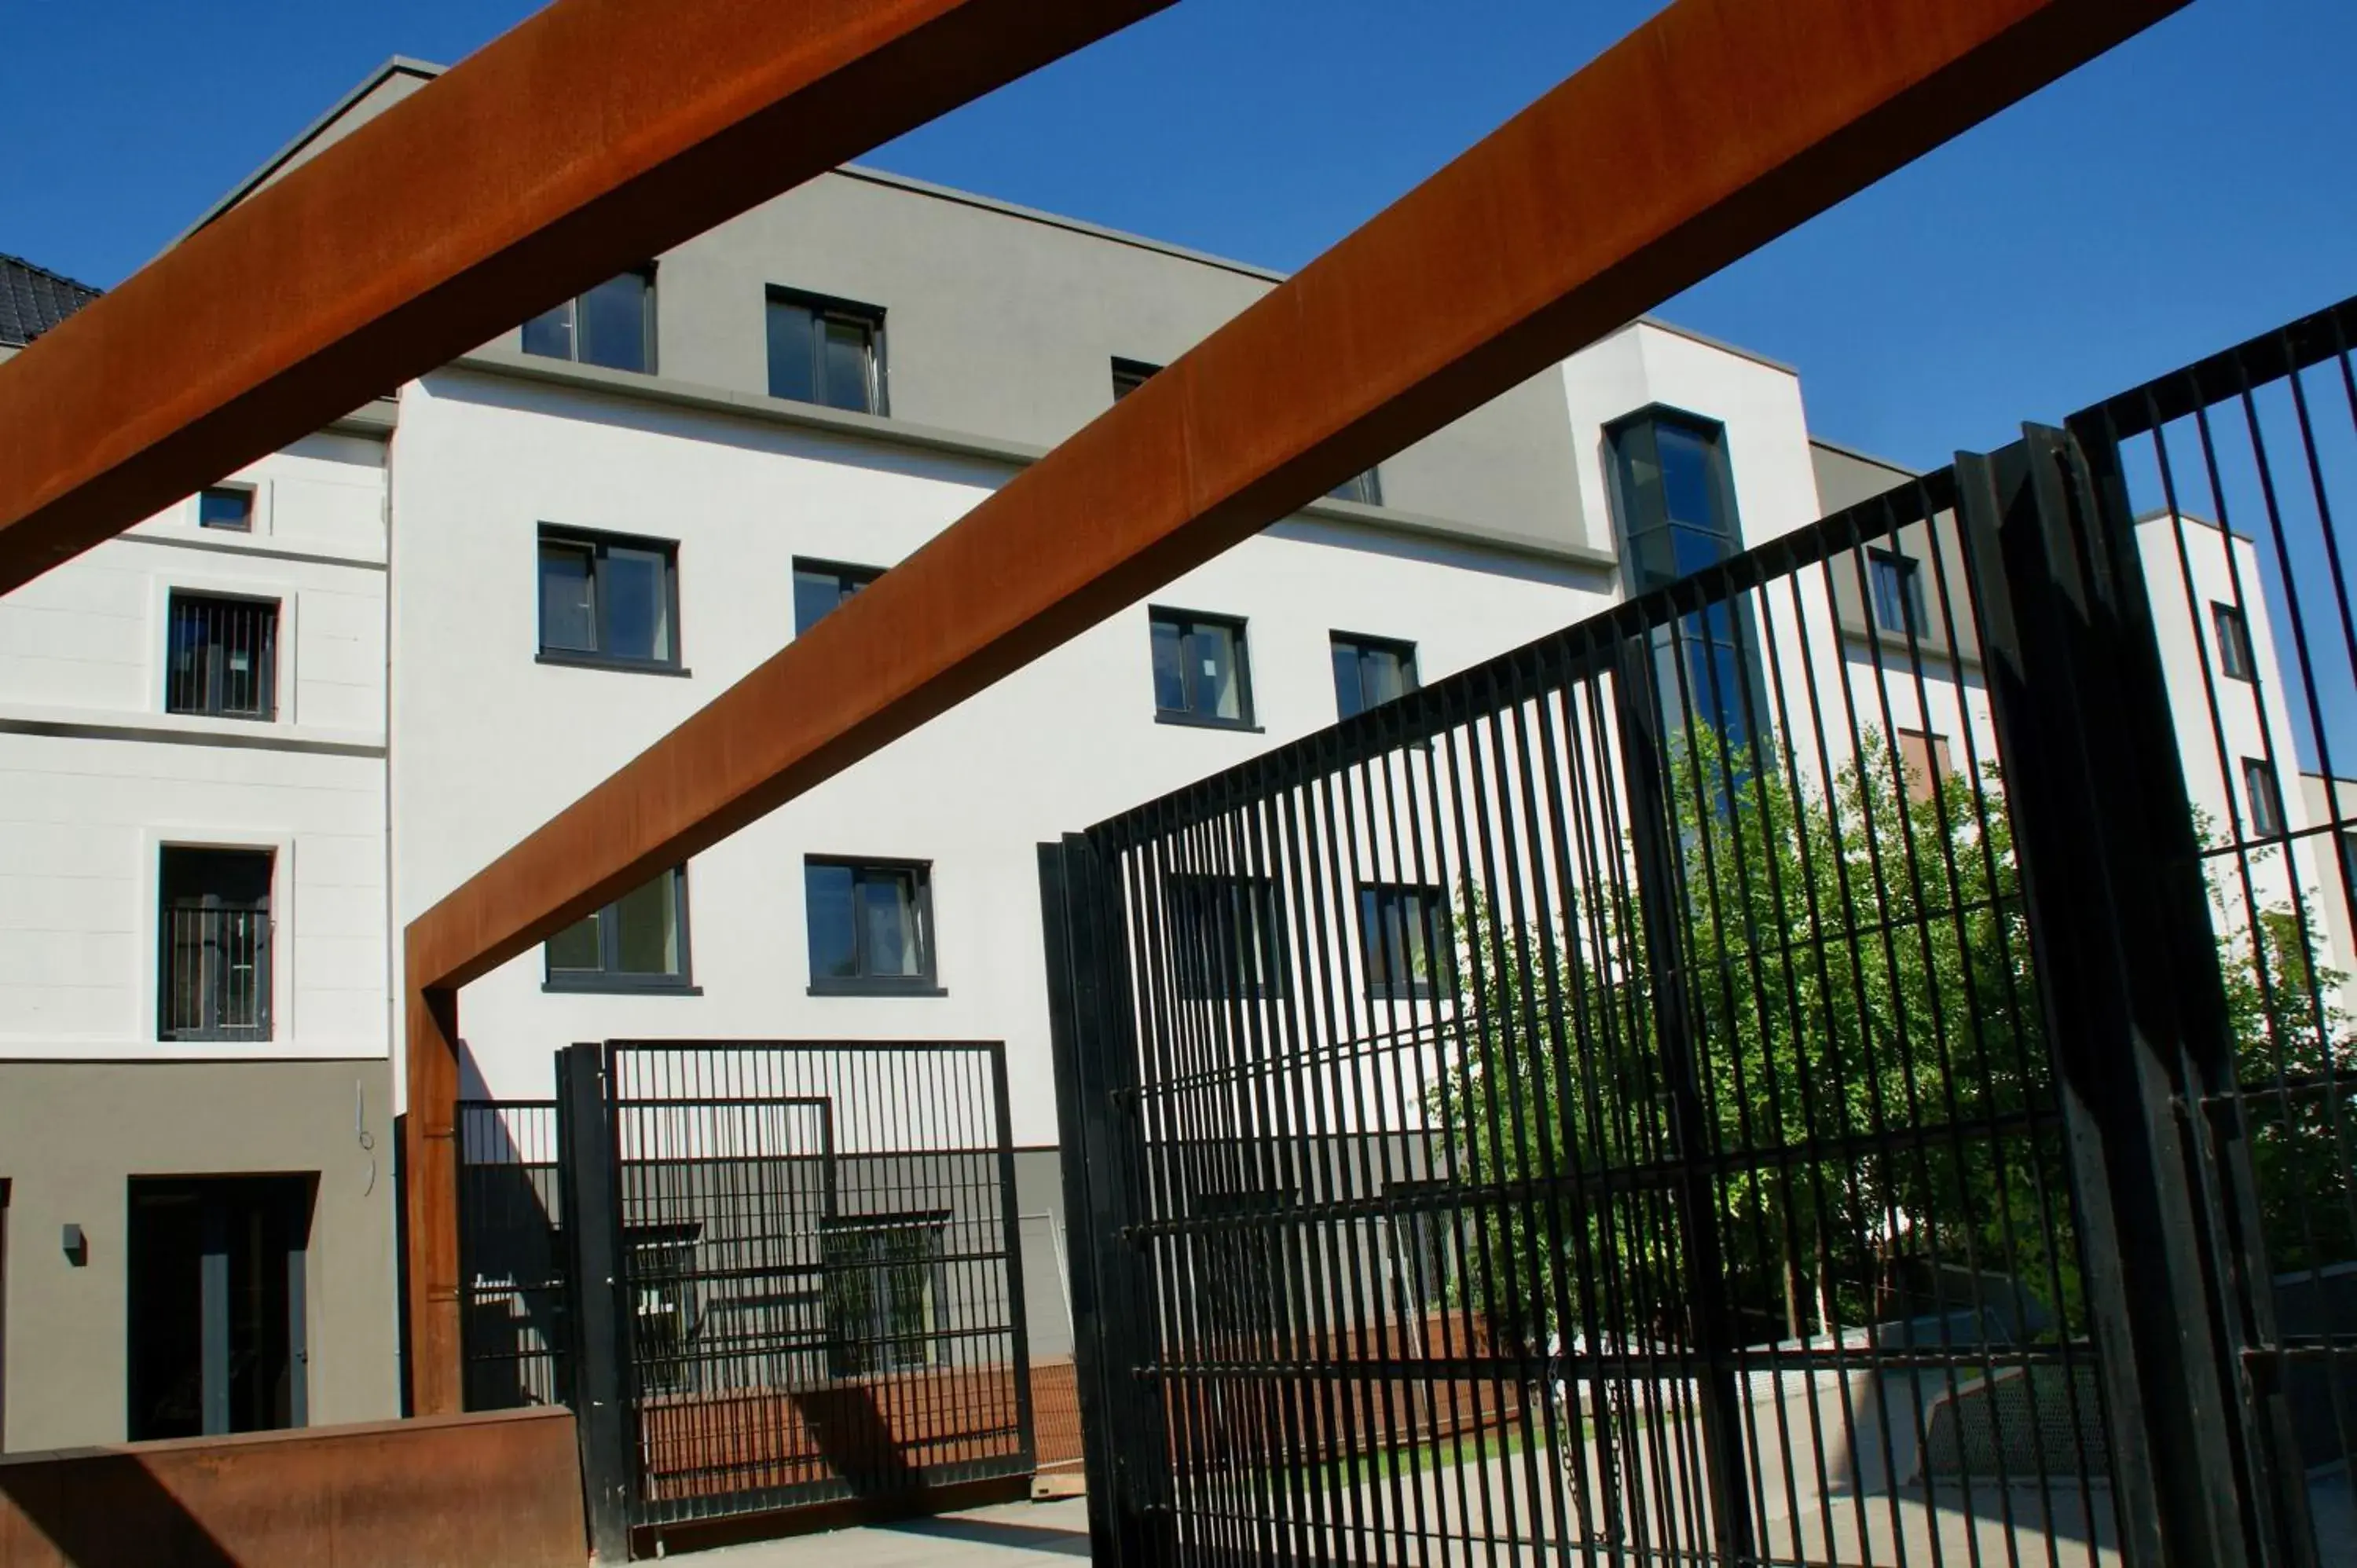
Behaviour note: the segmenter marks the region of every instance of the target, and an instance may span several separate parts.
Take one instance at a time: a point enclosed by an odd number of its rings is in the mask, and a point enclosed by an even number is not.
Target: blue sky
[[[2023,419],[2054,420],[2099,396],[2357,290],[2357,102],[2345,66],[2357,53],[2357,7],[2345,0],[2197,0],[2185,13],[1663,307],[1670,317],[1800,367],[1818,433],[1916,464],[2003,443]],[[1297,266],[1597,52],[1655,7],[1648,0],[1184,0],[1176,9],[869,156],[882,166],[1277,267]],[[0,126],[0,247],[102,285],[119,281],[375,64],[396,52],[451,62],[529,12],[522,1],[0,0],[11,39]]]

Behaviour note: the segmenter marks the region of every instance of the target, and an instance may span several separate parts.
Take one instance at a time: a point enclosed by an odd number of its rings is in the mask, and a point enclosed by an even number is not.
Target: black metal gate
[[[1041,850],[1094,1541],[1098,1562],[2332,1563],[2357,1550],[2349,1497],[2357,1375],[2357,1052],[2350,1030],[2357,918],[2357,789],[2332,771],[2357,755],[2357,637],[2330,504],[2357,452],[2346,306],[1997,453],[1953,467]],[[2260,434],[2276,402],[2295,430],[2296,520]],[[2191,516],[2166,443],[2190,424],[2211,523]],[[2218,403],[2251,416],[2238,467],[2208,423]],[[2158,482],[2130,475],[2139,439],[2158,455]],[[2267,789],[2298,755],[2324,777]],[[2221,693],[2219,641],[2251,693]]]
[[[469,1408],[562,1398],[578,1413],[593,1538],[602,1558],[697,1523],[854,1498],[910,1503],[948,1486],[1029,1475],[1035,1452],[1003,1047],[997,1044],[613,1042],[560,1052],[555,1101],[470,1105],[460,1143],[463,1288]]]

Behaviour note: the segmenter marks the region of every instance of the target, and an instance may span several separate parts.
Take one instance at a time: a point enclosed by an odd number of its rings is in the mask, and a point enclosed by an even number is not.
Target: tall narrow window
[[[203,490],[199,497],[199,522],[200,527],[229,532],[252,532],[254,491],[244,487],[216,487]]]
[[[549,939],[544,945],[545,990],[684,990],[690,986],[686,878],[683,865],[670,869]]]
[[[1345,719],[1415,690],[1418,684],[1414,643],[1338,632],[1331,634],[1330,647],[1339,716]]]
[[[884,313],[881,308],[772,286],[767,295],[767,334],[770,396],[878,415],[888,412],[884,367]]]
[[[1613,462],[1615,510],[1622,537],[1624,582],[1631,594],[1647,593],[1727,558],[1741,547],[1723,427],[1675,410],[1649,407],[1606,428]],[[1711,606],[1655,634],[1664,663],[1662,678],[1669,720],[1681,724],[1689,712],[1732,746],[1749,739],[1747,714],[1758,672],[1757,639],[1748,605],[1738,600]],[[1667,657],[1674,646],[1684,653],[1684,670]]]
[[[1158,719],[1166,722],[1227,727],[1247,727],[1254,723],[1243,621],[1156,607],[1149,612],[1152,661]]]
[[[1281,998],[1287,993],[1287,950],[1282,906],[1275,881],[1266,877],[1182,873],[1168,877],[1165,897],[1177,988],[1181,996],[1200,1000]]]
[[[797,558],[792,566],[796,635],[806,633],[820,620],[882,575],[884,569]]]
[[[2246,615],[2241,608],[2223,603],[2213,603],[2212,608],[2220,671],[2227,678],[2245,682],[2256,682],[2257,674]]]
[[[839,1378],[918,1369],[934,1364],[937,1354],[944,1231],[951,1215],[944,1209],[909,1212],[833,1216],[822,1219],[824,1312],[833,1375]]]
[[[1920,563],[1912,557],[1891,550],[1871,549],[1867,552],[1872,592],[1875,623],[1878,628],[1903,636],[1922,638],[1928,627]]]
[[[622,274],[523,324],[522,347],[525,353],[647,374],[654,371],[655,308],[654,270],[651,266]]]
[[[161,851],[159,872],[159,1038],[167,1040],[258,1041],[272,1038],[272,892],[274,856],[271,851],[168,846]]]
[[[2254,838],[2268,838],[2283,835],[2287,827],[2283,801],[2275,768],[2263,758],[2244,758],[2242,767],[2251,833]]]
[[[1362,961],[1369,995],[1382,1000],[1432,997],[1447,966],[1449,926],[1444,892],[1435,886],[1368,885],[1360,886],[1358,897]]]
[[[174,591],[169,597],[167,669],[167,709],[171,713],[264,721],[275,717],[277,601]]]
[[[677,607],[676,546],[668,542],[544,528],[539,538],[540,655],[543,660],[676,670],[679,664],[675,629]]]
[[[924,863],[811,857],[804,865],[811,993],[813,994],[937,993],[930,900],[930,866]]]

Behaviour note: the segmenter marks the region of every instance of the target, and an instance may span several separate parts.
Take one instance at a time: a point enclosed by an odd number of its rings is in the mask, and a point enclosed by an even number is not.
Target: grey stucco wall
[[[0,1444],[12,1451],[122,1441],[125,1426],[128,1183],[130,1176],[315,1173],[317,1178],[307,1265],[309,1419],[312,1425],[389,1418],[398,1413],[393,1174],[389,1065],[380,1059],[302,1062],[0,1063],[0,1174],[9,1184],[5,1240],[5,1381]],[[66,1223],[81,1224],[88,1240],[85,1263],[69,1262],[59,1241]]]
[[[834,173],[773,199],[659,258],[657,276],[657,371],[663,379],[766,396],[765,290],[772,284],[883,308],[889,410],[892,420],[1042,446],[1056,445],[1111,405],[1114,357],[1168,364],[1275,286],[1277,275],[857,173]],[[1379,476],[1386,507],[1477,526],[1544,549],[1585,542],[1566,403],[1559,373],[1551,369],[1381,464]],[[520,348],[520,332],[498,342]]]

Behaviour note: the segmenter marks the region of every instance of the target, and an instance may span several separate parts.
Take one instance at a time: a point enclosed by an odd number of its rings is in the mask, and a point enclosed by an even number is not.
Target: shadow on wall
[[[0,1456],[0,1568],[238,1568],[238,1560],[173,1496],[136,1452],[93,1449]]]

